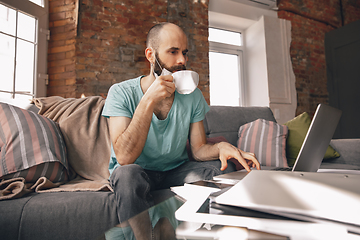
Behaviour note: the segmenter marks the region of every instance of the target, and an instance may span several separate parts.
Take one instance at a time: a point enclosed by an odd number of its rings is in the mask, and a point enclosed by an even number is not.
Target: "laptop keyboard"
[[[292,168],[290,167],[278,167],[273,169],[275,171],[292,171]]]

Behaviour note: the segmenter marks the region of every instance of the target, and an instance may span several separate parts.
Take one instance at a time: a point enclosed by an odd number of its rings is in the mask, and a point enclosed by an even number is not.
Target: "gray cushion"
[[[343,166],[341,167],[333,166],[328,168],[334,169],[332,168],[339,168],[343,169],[347,167],[348,166],[352,166],[351,168],[349,167],[348,169],[359,169],[360,171],[360,139],[332,139],[330,143],[330,144],[340,155],[340,157],[338,158],[324,159],[322,165],[326,164],[330,165],[328,164],[343,164]]]
[[[80,240],[98,239],[103,235],[105,231],[118,224],[116,205],[114,201],[114,194],[111,192],[56,192],[52,193],[34,193],[23,198],[1,201],[0,208],[0,213],[2,217],[0,219],[0,231],[5,239],[28,239],[57,240],[69,239]]]
[[[222,136],[226,138],[229,142],[235,146],[237,146],[238,135],[239,127],[245,124],[253,121],[259,119],[263,119],[276,122],[276,121],[270,108],[266,107],[240,107],[218,106],[210,106],[210,111],[206,115],[204,120],[204,124],[205,130],[207,137],[215,137]]]
[[[20,227],[21,221],[20,221],[24,205],[26,205],[26,202],[30,200],[32,196],[30,195],[26,195],[28,196],[16,199],[6,200],[0,201],[0,227],[1,239],[20,239],[18,236]]]
[[[320,169],[337,169],[354,170],[360,170],[360,166],[359,166],[348,164],[337,163],[336,160],[333,162],[331,162],[323,161],[320,166]]]
[[[82,240],[101,239],[106,231],[119,224],[117,214],[117,208],[113,192],[90,192],[64,192],[42,193],[33,193],[21,198],[8,200],[0,201],[0,225],[1,239],[5,239],[46,240],[61,240],[65,239],[72,240]],[[169,189],[152,192],[155,204],[162,202],[175,195]]]

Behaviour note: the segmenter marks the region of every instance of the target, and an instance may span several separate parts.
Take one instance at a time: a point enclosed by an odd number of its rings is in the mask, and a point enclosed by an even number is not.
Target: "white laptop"
[[[317,172],[320,166],[337,126],[340,119],[342,113],[341,110],[332,107],[324,104],[319,104],[318,106],[300,150],[295,163],[293,167],[288,169],[282,168],[266,167],[262,167],[262,169],[267,170],[287,170],[294,171],[313,172]],[[248,173],[245,171],[240,171],[221,175],[214,177],[214,180],[225,181],[237,181],[242,179]]]
[[[331,223],[335,225],[344,225],[350,231],[360,234],[360,175],[328,173],[298,172],[274,171],[251,171],[244,179],[240,181],[227,191],[214,199],[219,204],[248,208],[256,210],[299,219],[311,221]]]

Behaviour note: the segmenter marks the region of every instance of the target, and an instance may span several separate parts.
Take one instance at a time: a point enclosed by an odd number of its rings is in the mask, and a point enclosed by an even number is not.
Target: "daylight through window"
[[[242,89],[242,76],[243,70],[242,63],[242,42],[241,33],[218,29],[213,28],[209,28],[209,44],[210,48],[209,57],[210,79],[210,105],[235,106],[242,106],[244,105]]]
[[[34,93],[34,88],[35,66],[37,42],[36,36],[37,26],[37,19],[16,9],[0,4],[0,64],[2,71],[2,82],[0,86],[0,92],[1,96],[7,95],[13,98],[16,96],[28,98],[32,97]]]

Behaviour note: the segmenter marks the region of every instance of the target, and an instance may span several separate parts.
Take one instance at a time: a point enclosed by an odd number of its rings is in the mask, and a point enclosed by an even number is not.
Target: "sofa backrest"
[[[229,142],[235,146],[237,146],[238,135],[239,127],[247,123],[254,121],[258,119],[263,119],[276,122],[273,113],[269,107],[241,107],[219,106],[210,106],[210,111],[206,115],[204,120],[204,124],[205,130],[207,137],[215,137],[222,136],[226,138]]]

